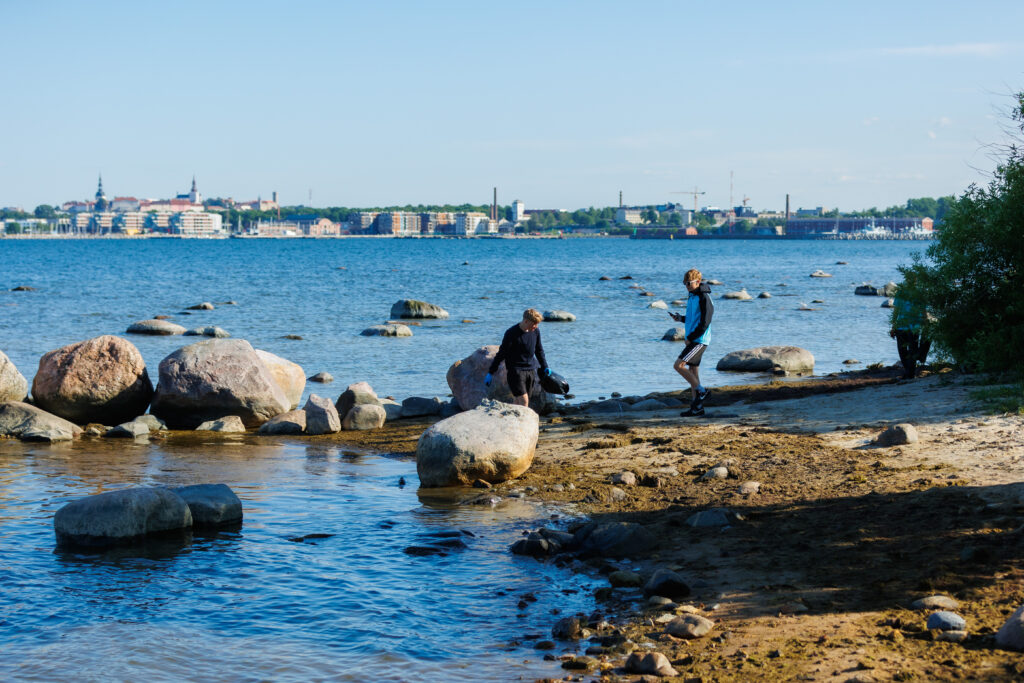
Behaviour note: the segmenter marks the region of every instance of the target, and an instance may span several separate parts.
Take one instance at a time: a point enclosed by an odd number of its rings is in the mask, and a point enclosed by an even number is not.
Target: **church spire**
[[[100,172],[98,182],[98,188],[95,195],[95,209],[98,211],[105,211],[109,205],[104,193],[102,183],[102,176]]]

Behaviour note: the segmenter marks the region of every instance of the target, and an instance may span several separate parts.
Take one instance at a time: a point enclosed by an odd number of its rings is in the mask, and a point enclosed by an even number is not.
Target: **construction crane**
[[[698,196],[706,194],[707,193],[703,191],[699,191],[696,185],[693,191],[675,191],[670,194],[685,194],[692,195],[694,200],[694,213],[698,212],[697,211]]]

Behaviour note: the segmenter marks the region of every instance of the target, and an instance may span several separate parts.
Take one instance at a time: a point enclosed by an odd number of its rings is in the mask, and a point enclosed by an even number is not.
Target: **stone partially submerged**
[[[4,353],[0,350],[0,402],[13,401],[22,401],[27,397],[28,389],[27,379],[19,372],[15,366]]]
[[[28,441],[43,441],[50,442],[71,440],[83,433],[80,427],[66,420],[26,403],[12,401],[0,404],[0,436],[12,436]]]
[[[58,545],[71,546],[101,547],[134,542],[150,534],[169,532],[181,532],[191,527],[193,522],[189,506],[183,498],[167,488],[152,487],[119,490],[86,497],[64,505],[55,514],[53,523]]]
[[[399,323],[387,323],[389,324],[375,325],[365,329],[361,332],[361,336],[407,337],[412,337],[413,333],[409,326]]]
[[[170,489],[185,501],[191,514],[194,527],[217,527],[241,524],[243,517],[241,501],[231,488],[224,484],[200,484]]]
[[[814,365],[814,357],[808,350],[793,346],[767,346],[731,352],[722,357],[715,368],[721,371],[752,372],[767,372],[779,368],[789,373],[799,374],[813,371]]]
[[[135,322],[127,328],[126,333],[135,334],[159,336],[183,335],[186,331],[185,327],[163,320],[152,319]]]
[[[257,427],[271,418],[288,410],[291,404],[265,363],[248,342],[240,339],[211,339],[184,347],[171,354],[160,363],[158,383],[150,411],[174,429],[193,429],[205,421],[218,419],[226,415],[238,415],[248,428]]]
[[[439,306],[426,302],[418,300],[407,300],[401,300],[392,305],[389,318],[394,319],[449,319],[449,313]]]
[[[78,424],[96,423],[111,424],[126,422],[146,412],[154,392],[142,355],[130,341],[111,335],[106,335],[65,346],[42,355],[32,386],[33,401],[40,408]]]
[[[487,400],[478,407],[435,423],[421,435],[416,448],[417,469],[422,487],[469,485],[478,479],[494,484],[518,477],[531,466],[539,433],[539,419],[534,412],[525,407]]]

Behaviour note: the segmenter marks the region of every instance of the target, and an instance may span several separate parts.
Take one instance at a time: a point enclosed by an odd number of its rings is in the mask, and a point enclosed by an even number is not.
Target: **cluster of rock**
[[[898,285],[891,281],[880,287],[876,287],[867,283],[857,286],[854,291],[855,295],[868,296],[880,296],[890,298],[894,296]]]
[[[157,534],[182,534],[194,527],[212,528],[241,525],[243,515],[241,502],[233,491],[225,484],[203,484],[174,488],[150,487],[119,490],[86,497],[66,504],[56,512],[53,523],[58,546],[97,548],[132,543]]]

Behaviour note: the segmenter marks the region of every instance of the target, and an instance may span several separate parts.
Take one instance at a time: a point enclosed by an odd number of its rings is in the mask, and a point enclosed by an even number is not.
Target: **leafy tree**
[[[43,204],[36,207],[34,211],[34,217],[41,219],[52,219],[56,217],[56,210],[50,205]]]
[[[6,233],[14,235],[22,233],[22,228],[21,224],[15,221],[15,222],[6,223],[5,229]]]
[[[674,212],[668,217],[668,225],[677,227],[682,226],[682,219],[680,213]]]
[[[926,324],[926,332],[932,336],[936,348],[965,368],[991,372],[1010,371],[1019,377],[1024,375],[1024,356],[1019,352],[1024,346],[1024,299],[1019,295],[1024,289],[1024,211],[1024,149],[1020,145],[1022,140],[1008,146],[1006,160],[998,165],[988,187],[970,186],[960,198],[949,203],[942,228],[927,251],[928,262],[917,256],[911,265],[900,268],[905,280],[900,286],[900,298],[922,304],[933,317]],[[1017,93],[1012,118],[1015,128],[1024,133],[1024,92]]]
[[[652,208],[648,208],[641,213],[641,218],[645,223],[652,224],[656,223],[658,220],[658,212]]]

